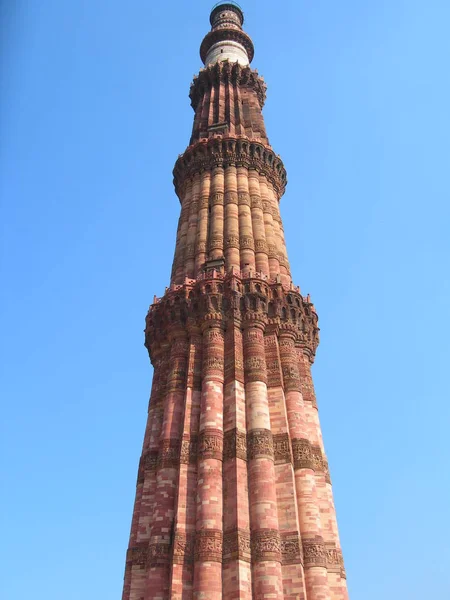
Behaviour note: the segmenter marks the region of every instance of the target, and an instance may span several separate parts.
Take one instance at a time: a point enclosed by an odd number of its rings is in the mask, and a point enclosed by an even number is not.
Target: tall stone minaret
[[[210,16],[212,28],[201,44],[200,55],[205,65],[191,85],[190,96],[195,115],[190,145],[174,166],[174,185],[181,207],[170,286],[161,298],[155,298],[147,316],[145,340],[154,371],[148,418],[138,474],[136,495],[125,573],[123,600],[266,600],[347,600],[347,589],[329,474],[310,369],[319,340],[318,318],[312,302],[292,283],[279,206],[287,180],[284,165],[269,144],[262,114],[266,91],[264,80],[250,66],[254,52],[253,42],[243,30],[243,11],[233,2],[216,4]]]

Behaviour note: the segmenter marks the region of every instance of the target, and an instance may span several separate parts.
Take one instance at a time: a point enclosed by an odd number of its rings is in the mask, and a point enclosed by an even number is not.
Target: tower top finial
[[[254,52],[253,44],[249,36],[241,29],[244,21],[244,14],[240,6],[235,1],[230,2],[219,2],[212,8],[210,16],[211,30],[206,36],[201,44],[200,53],[201,58],[205,65],[228,60],[232,62],[238,62],[243,65],[247,65],[252,61]]]
[[[239,25],[242,26],[244,22],[244,14],[242,9],[238,3],[233,1],[228,2],[219,2],[214,5],[211,11],[210,18],[210,22],[213,28],[218,24],[216,22],[222,20],[220,19],[221,15],[219,13],[222,11],[229,11],[233,13],[237,16],[239,21]]]

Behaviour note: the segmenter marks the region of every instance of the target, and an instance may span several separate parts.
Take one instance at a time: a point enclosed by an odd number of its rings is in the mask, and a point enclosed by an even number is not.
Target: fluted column
[[[280,268],[281,282],[286,285],[289,285],[291,281],[289,266],[282,228],[281,219],[279,210],[278,199],[272,185],[269,182],[268,187],[269,201],[271,206],[274,237],[276,250],[278,257]]]
[[[156,483],[148,561],[147,595],[155,600],[165,600],[169,594],[170,556],[171,538],[174,519],[175,498],[178,479],[180,443],[183,429],[184,401],[185,395],[188,352],[187,335],[184,329],[175,327],[169,333],[171,343],[169,373],[167,383],[167,391],[164,403],[164,414],[160,438]]]
[[[195,276],[197,276],[206,260],[207,254],[208,231],[209,213],[209,204],[211,181],[211,175],[210,171],[203,171],[201,174],[201,184],[199,204],[196,240],[195,271]]]
[[[235,318],[238,312],[234,310],[228,321],[225,337],[225,376],[224,399],[224,423],[223,490],[224,505],[223,520],[224,537],[223,550],[223,580],[222,599],[243,600],[252,600],[249,499],[248,486],[246,439],[246,419],[243,360],[243,344],[240,320]]]
[[[269,193],[268,185],[265,176],[260,175],[259,180],[261,196],[263,206],[265,233],[267,244],[270,276],[273,280],[280,272],[280,266],[278,256],[273,222],[272,209],[272,205]]]
[[[146,571],[150,533],[150,528],[156,480],[156,466],[158,454],[159,438],[162,422],[163,409],[162,402],[165,391],[165,381],[167,377],[167,352],[166,348],[160,348],[154,359],[154,372],[151,395],[149,405],[148,418],[138,473],[135,502],[127,557],[123,595],[123,600],[139,600],[145,591],[146,579]]]
[[[283,598],[280,542],[278,522],[273,449],[267,389],[267,377],[264,350],[264,322],[250,320],[244,323],[244,359],[247,436],[249,496],[251,535],[252,573],[253,594],[255,598]]]
[[[209,259],[218,259],[222,257],[224,253],[224,170],[222,166],[216,166],[213,170],[211,185],[210,208],[209,239]]]
[[[195,267],[195,246],[198,215],[198,211],[200,194],[201,178],[200,173],[196,173],[193,178],[192,189],[192,195],[189,208],[188,227],[186,239],[185,260],[185,275],[190,278],[194,278],[196,274]]]
[[[338,530],[330,476],[322,436],[311,371],[311,357],[309,352],[299,344],[297,348],[297,352],[299,359],[300,375],[303,395],[305,399],[305,408],[307,413],[313,450],[317,493],[321,519],[321,525],[325,546],[329,588],[331,600],[348,600],[348,595],[345,572]]]
[[[178,485],[177,504],[173,543],[173,558],[170,595],[171,600],[193,600],[193,581],[194,547],[196,523],[197,454],[197,447],[200,411],[201,395],[202,341],[201,332],[195,325],[189,325],[189,354],[185,403],[183,434],[180,451],[180,465]]]
[[[255,263],[257,271],[269,277],[270,273],[268,255],[268,248],[265,229],[263,207],[263,203],[260,189],[259,176],[256,170],[250,169],[248,172],[249,191],[251,199],[251,209],[252,225],[255,247]]]
[[[205,323],[203,334],[203,375],[198,450],[198,472],[195,551],[194,582],[194,600],[222,600],[222,555],[223,533],[222,525],[223,515],[222,479],[223,441],[223,394],[224,372],[224,334],[222,321],[211,320]]]
[[[192,181],[187,179],[184,196],[182,202],[179,229],[179,233],[177,236],[174,264],[175,268],[175,283],[182,283],[185,275],[185,253],[189,219],[189,215],[192,191]]]
[[[314,459],[313,450],[309,434],[304,402],[302,398],[298,357],[295,348],[295,334],[288,330],[280,332],[280,353],[286,398],[286,404],[293,454],[297,496],[297,502],[303,549],[305,580],[308,600],[330,600],[327,576],[325,547],[321,527],[321,522],[314,469]]]
[[[303,571],[303,560],[296,499],[295,479],[293,470],[285,394],[283,388],[280,353],[277,332],[279,326],[268,326],[264,336],[268,381],[268,391],[271,428],[273,436],[277,503],[281,548],[284,600],[305,600],[306,595]]]
[[[250,270],[254,273],[256,269],[255,256],[255,246],[253,233],[251,209],[251,203],[249,191],[249,174],[247,169],[243,167],[237,167],[237,174],[238,197],[239,207],[239,234],[240,256],[240,269],[243,271]]]
[[[240,265],[239,238],[238,194],[237,189],[236,166],[228,166],[225,170],[225,189],[224,200],[225,204],[224,229],[225,267],[226,272],[229,272],[231,268],[239,269]]]

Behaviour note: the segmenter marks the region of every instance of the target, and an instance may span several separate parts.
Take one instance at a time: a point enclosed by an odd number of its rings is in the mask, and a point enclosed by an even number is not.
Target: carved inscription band
[[[195,561],[228,562],[241,559],[246,562],[281,561],[283,565],[302,564],[306,567],[325,567],[330,572],[339,573],[342,578],[346,578],[342,552],[334,543],[325,543],[319,538],[303,540],[301,545],[298,532],[284,532],[280,534],[275,530],[262,530],[250,533],[247,529],[235,529],[224,534],[219,530],[205,530],[195,533],[177,532],[174,537],[173,550],[173,562],[177,564],[189,564]],[[164,565],[169,563],[172,549],[169,542],[150,543],[144,542],[128,548],[126,561],[129,565],[144,568],[151,566]]]
[[[224,533],[223,548],[223,561],[224,563],[236,560],[242,560],[246,562],[251,562],[251,556],[250,533],[248,530],[238,529]]]
[[[199,435],[198,450],[198,455],[199,459],[207,459],[211,458],[219,460],[222,460],[223,456],[223,433],[218,430],[205,430]]]
[[[251,533],[251,546],[252,562],[271,561],[281,561],[281,546],[279,534],[277,530],[260,530]]]
[[[267,429],[257,429],[257,428],[250,431],[247,436],[247,451],[249,460],[265,457],[273,460],[274,456],[273,440],[271,431]]]
[[[281,433],[273,435],[274,459],[276,464],[292,463],[292,458],[290,445],[289,441],[289,437],[288,433]]]
[[[282,532],[280,535],[280,544],[282,560],[282,565],[297,564],[303,564],[303,559],[302,546],[300,542],[300,537],[297,531],[291,532]]]
[[[243,460],[247,460],[247,446],[246,433],[235,428],[225,432],[224,437],[223,460],[226,460],[235,458],[239,458]]]
[[[195,561],[201,561],[222,562],[222,531],[218,530],[203,530],[201,531],[197,531],[195,541]]]
[[[331,483],[329,473],[328,462],[323,455],[320,447],[312,445],[307,439],[299,438],[294,438],[292,441],[292,449],[295,469],[310,469],[319,472],[324,472],[326,481]]]
[[[310,567],[327,567],[327,555],[325,545],[322,539],[317,538],[312,540],[304,539],[302,540],[303,546],[304,564],[305,568]]]
[[[174,539],[173,558],[173,562],[177,564],[192,563],[194,558],[195,534],[188,534],[184,532],[177,532]]]
[[[152,566],[165,565],[169,564],[170,560],[170,544],[168,540],[167,542],[151,543],[144,542],[136,545],[128,549],[127,553],[126,562],[133,566],[137,566],[144,568]]]

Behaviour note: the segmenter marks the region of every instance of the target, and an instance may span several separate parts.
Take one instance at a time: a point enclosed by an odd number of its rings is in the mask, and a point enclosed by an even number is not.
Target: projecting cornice
[[[266,177],[272,184],[279,198],[283,195],[287,181],[287,175],[282,160],[269,148],[260,143],[241,138],[218,137],[196,143],[190,147],[178,158],[173,171],[176,194],[181,198],[182,194],[182,188],[186,180],[195,174],[204,170],[211,170],[216,167],[240,166],[255,170]]]
[[[189,96],[191,100],[191,107],[196,111],[200,100],[207,90],[220,83],[237,85],[251,89],[256,93],[261,110],[265,104],[267,86],[263,79],[256,70],[252,70],[249,66],[243,66],[237,62],[233,63],[227,60],[227,61],[218,62],[203,69],[199,73],[194,79],[191,85]]]

